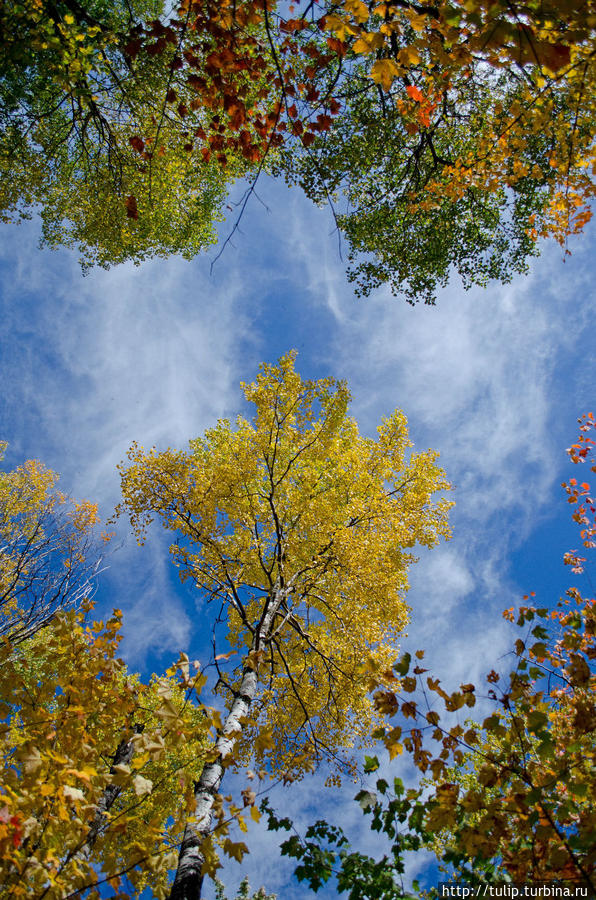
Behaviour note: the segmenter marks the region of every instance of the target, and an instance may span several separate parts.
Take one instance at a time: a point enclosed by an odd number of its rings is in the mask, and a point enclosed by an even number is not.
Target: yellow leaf
[[[390,760],[393,760],[397,756],[402,754],[404,748],[398,739],[401,737],[402,729],[398,726],[397,726],[384,736],[383,741],[389,753]]]
[[[412,46],[403,47],[399,52],[399,61],[406,66],[412,66],[417,65],[420,61],[420,56],[418,50]]]
[[[40,768],[42,763],[41,756],[39,749],[32,745],[28,744],[16,754],[17,758],[22,763],[23,769],[28,775],[35,772]]]
[[[372,67],[370,76],[376,83],[381,84],[385,91],[389,91],[394,80],[400,73],[400,69],[395,61],[390,59],[384,59],[375,61]]]
[[[411,10],[406,11],[406,15],[412,28],[416,31],[419,32],[423,31],[428,21],[427,17],[423,15],[419,15],[415,13]]]
[[[378,33],[362,33],[352,47],[353,52],[360,54],[365,54],[373,52],[381,48],[384,44],[384,39],[382,35]]]
[[[349,22],[334,14],[325,16],[325,29],[334,32],[340,40],[344,40],[349,35],[354,35],[359,34],[359,29]]]
[[[361,0],[345,0],[344,7],[349,14],[357,21],[360,23],[367,21],[369,17],[369,11],[367,5]]]
[[[77,802],[85,800],[85,795],[81,790],[68,785],[64,785],[62,789],[63,794],[65,798],[71,802]]]
[[[130,766],[125,764],[117,764],[112,767],[111,778],[114,784],[119,785],[123,785],[129,782],[131,771]]]
[[[223,851],[229,856],[238,862],[242,861],[244,855],[248,852],[248,848],[244,842],[233,842],[228,838],[226,838],[223,843]]]
[[[66,772],[67,774],[71,774],[80,779],[84,781],[88,784],[91,784],[91,776],[98,774],[95,769],[91,768],[84,768],[82,769],[67,769]]]
[[[179,713],[170,700],[165,698],[160,707],[156,710],[156,714],[160,719],[164,720],[164,722],[168,727],[172,727],[179,719]]]
[[[254,744],[255,754],[261,754],[265,751],[274,748],[276,744],[271,729],[261,731],[256,738]]]

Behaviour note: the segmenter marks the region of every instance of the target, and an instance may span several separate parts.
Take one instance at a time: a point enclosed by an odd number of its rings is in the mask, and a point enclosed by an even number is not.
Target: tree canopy
[[[49,623],[58,610],[75,606],[93,593],[93,576],[100,562],[94,529],[98,519],[96,506],[88,502],[74,503],[55,487],[59,477],[36,460],[30,460],[10,472],[0,471],[0,638],[6,638],[15,643],[30,637]],[[0,460],[8,444],[0,441]]]
[[[195,813],[183,841],[172,898],[200,896],[202,848],[226,758],[234,749],[234,760],[255,758],[289,782],[325,758],[351,771],[344,751],[370,734],[376,719],[368,688],[371,671],[388,669],[395,655],[395,643],[407,622],[407,573],[415,543],[431,546],[447,531],[448,500],[433,495],[449,487],[432,451],[410,454],[404,414],[395,412],[380,424],[376,440],[360,436],[356,422],[347,416],[348,390],[332,378],[305,382],[294,369],[294,354],[287,354],[276,366],[264,365],[255,383],[242,385],[247,400],[256,406],[253,420],[221,421],[184,451],[131,448],[128,465],[122,469],[123,505],[141,541],[148,520],[156,515],[177,538],[170,551],[184,578],[192,580],[211,607],[215,651],[222,625],[226,632],[226,653],[217,653],[220,690],[228,697],[229,712],[217,742],[218,759],[206,766],[197,784]]]
[[[473,886],[511,880],[516,883],[566,882],[594,893],[596,866],[596,788],[594,784],[596,708],[594,703],[596,646],[596,601],[574,586],[552,607],[536,607],[533,594],[517,612],[510,608],[503,615],[524,632],[513,644],[514,669],[503,677],[493,669],[486,676],[492,712],[481,721],[451,722],[455,713],[473,709],[481,690],[465,683],[450,693],[423,666],[424,651],[403,655],[394,668],[394,686],[380,685],[375,697],[377,706],[391,721],[377,732],[392,758],[407,750],[423,778],[422,786],[405,787],[401,779],[378,778],[374,790],[362,789],[356,799],[371,818],[371,827],[389,838],[389,854],[377,859],[352,848],[340,827],[320,820],[308,830],[304,841],[296,834],[282,843],[282,852],[299,861],[296,874],[316,891],[334,875],[340,892],[348,892],[350,898],[387,898],[406,896],[401,880],[406,850],[434,849],[440,863],[462,883]],[[586,551],[595,547],[596,509],[589,484],[573,478],[563,484]],[[590,413],[580,419],[580,439],[567,451],[575,464],[587,463],[596,473],[594,418]],[[581,574],[586,559],[573,550],[563,558],[575,574]],[[290,819],[277,817],[266,805],[270,829],[291,829]],[[366,757],[366,769],[370,774],[381,767],[377,756]]]
[[[0,21],[4,43],[0,65],[0,208],[5,220],[25,217],[38,207],[42,218],[44,241],[51,246],[65,245],[79,249],[83,265],[107,265],[177,252],[189,258],[215,241],[215,227],[226,192],[226,181],[241,171],[231,162],[225,173],[219,162],[211,165],[187,152],[189,133],[178,110],[170,111],[165,99],[170,91],[175,50],[170,43],[162,55],[143,54],[136,58],[134,69],[125,49],[136,23],[159,16],[161,3],[43,2],[24,1],[3,4]],[[193,131],[203,119],[199,113],[189,125]],[[183,94],[178,107],[192,101]]]
[[[190,689],[176,677],[177,667],[145,684],[117,656],[122,614],[118,610],[105,622],[88,622],[92,604],[86,600],[78,611],[59,612],[47,628],[17,645],[5,640],[0,647],[0,683],[2,786],[0,797],[0,886],[5,896],[32,898],[59,898],[76,895],[100,898],[99,886],[108,883],[121,899],[129,896],[125,885],[132,885],[136,897],[149,884],[155,897],[167,897],[168,871],[175,863],[180,828],[184,823],[194,778],[202,766],[211,722],[203,707],[191,698],[192,689],[202,687],[202,675]]]
[[[527,259],[538,251],[537,238],[550,234],[562,243],[586,223],[593,194],[594,78],[594,11],[591,4],[580,3],[372,2],[350,1],[324,5],[324,16],[304,32],[323,31],[338,52],[331,82],[327,70],[314,76],[321,98],[332,93],[337,105],[329,131],[309,142],[301,154],[283,156],[287,171],[316,201],[338,196],[337,221],[350,243],[350,275],[361,294],[386,281],[409,299],[433,300],[437,285],[445,284],[452,268],[459,272],[466,286],[493,278],[504,280],[525,269]]]
[[[122,900],[150,886],[156,898],[169,894],[169,870],[174,867],[199,776],[215,754],[213,732],[222,726],[220,714],[202,704],[199,695],[207,680],[198,662],[191,663],[185,654],[163,675],[144,681],[117,656],[123,614],[116,609],[106,622],[89,621],[94,605],[90,580],[97,567],[89,562],[98,510],[91,503],[73,504],[55,488],[57,475],[32,459],[12,471],[0,474],[0,585],[3,591],[0,612],[0,884],[2,892],[16,897],[51,898],[80,895],[96,899],[107,882]],[[219,865],[216,846],[237,859],[247,848],[228,837],[232,822],[247,830],[241,813],[247,804],[256,819],[255,793],[246,790],[242,807],[214,796],[214,822],[203,852],[212,872]],[[247,884],[238,896],[248,896]]]
[[[454,267],[467,285],[511,278],[539,250],[539,239],[552,234],[562,245],[588,221],[593,193],[595,13],[592,2],[465,2],[461,0],[301,2],[289,6],[262,0],[180,0],[170,12],[150,3],[131,5],[20,0],[3,6],[2,29],[10,36],[0,68],[0,205],[8,217],[23,215],[39,204],[46,242],[80,247],[85,262],[112,263],[178,251],[189,258],[213,240],[213,228],[231,180],[270,171],[300,185],[316,203],[329,203],[349,245],[350,276],[362,294],[385,282],[408,299],[431,301]]]

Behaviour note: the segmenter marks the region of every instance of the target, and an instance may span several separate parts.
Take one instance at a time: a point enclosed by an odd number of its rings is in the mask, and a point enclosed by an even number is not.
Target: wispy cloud
[[[422,555],[411,576],[409,648],[425,647],[434,672],[446,682],[477,681],[509,647],[511,635],[498,613],[518,599],[519,588],[508,558],[550,509],[564,447],[576,416],[593,396],[593,348],[581,335],[588,333],[594,293],[588,265],[595,246],[588,237],[565,266],[556,248],[536,264],[530,277],[507,286],[463,292],[455,282],[440,295],[437,308],[410,307],[380,291],[366,301],[358,301],[347,283],[330,217],[279,185],[264,184],[262,191],[272,210],[268,216],[255,203],[211,277],[204,259],[189,264],[174,259],[94,273],[82,280],[73,254],[36,251],[36,226],[3,229],[2,266],[2,436],[12,442],[13,459],[37,455],[63,474],[63,484],[75,494],[99,500],[108,515],[120,493],[115,468],[131,443],[182,446],[223,415],[234,416],[243,405],[237,382],[252,378],[259,358],[272,361],[292,346],[301,350],[297,366],[304,375],[346,377],[354,396],[353,411],[364,431],[372,433],[379,420],[397,406],[406,412],[416,448],[435,447],[454,486],[453,541]],[[166,542],[157,535],[140,551],[122,525],[123,548],[110,558],[101,602],[125,608],[125,653],[133,665],[164,660],[200,639],[201,626],[191,593],[183,593],[166,558]],[[325,789],[319,775],[290,788],[297,822],[306,824],[321,815],[345,822],[372,853],[375,839],[352,799],[353,785],[340,793]],[[304,897],[307,891],[287,884],[289,868],[278,861],[275,837],[255,828],[251,855],[242,869],[287,900]],[[289,804],[280,791],[282,809]]]
[[[497,612],[518,598],[507,561],[511,550],[519,546],[550,508],[567,436],[563,430],[581,410],[573,406],[576,397],[590,398],[585,376],[591,365],[587,359],[574,369],[574,356],[590,320],[594,291],[587,267],[591,247],[579,245],[576,256],[563,264],[562,252],[551,245],[528,277],[515,279],[511,285],[463,291],[455,279],[438,297],[437,307],[410,307],[381,289],[365,301],[355,301],[330,238],[325,244],[313,228],[294,228],[300,235],[298,253],[313,307],[324,306],[334,316],[334,326],[328,333],[326,360],[333,373],[347,378],[354,396],[353,410],[362,427],[371,432],[381,417],[397,406],[406,412],[415,446],[439,449],[442,463],[454,485],[453,539],[448,548],[426,552],[412,574],[410,639],[430,643],[435,651],[448,646],[443,661],[453,673],[470,665],[470,653],[461,652],[466,643],[476,659],[488,648],[499,654],[507,638]]]
[[[5,230],[2,273],[3,437],[10,442],[13,460],[37,456],[60,473],[65,491],[97,501],[105,519],[119,498],[119,481],[116,469],[131,443],[183,446],[221,416],[237,412],[238,383],[245,373],[243,354],[252,347],[245,309],[245,290],[239,273],[228,269],[218,283],[181,260],[151,262],[138,269],[132,266],[94,272],[83,280],[72,253],[36,253],[34,225]],[[189,612],[184,610],[177,577],[169,565],[165,543],[155,538],[140,551],[123,521],[117,530],[126,547],[110,556],[108,572],[102,573],[100,599],[107,605],[125,608],[125,649],[131,662],[137,665],[153,653],[186,645],[190,632]]]

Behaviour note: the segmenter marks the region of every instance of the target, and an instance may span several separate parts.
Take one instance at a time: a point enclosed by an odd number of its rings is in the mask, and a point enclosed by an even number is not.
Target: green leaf
[[[365,756],[364,771],[367,775],[379,769],[380,764],[378,758],[375,756]]]
[[[411,655],[408,651],[401,656],[399,660],[394,666],[394,668],[398,675],[405,676],[409,670],[410,665],[411,661]]]

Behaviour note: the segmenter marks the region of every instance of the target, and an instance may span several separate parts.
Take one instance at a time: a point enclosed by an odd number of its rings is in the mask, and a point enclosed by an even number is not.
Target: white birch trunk
[[[204,861],[201,846],[211,827],[213,804],[224,774],[223,761],[232,751],[236,738],[242,729],[241,719],[248,716],[250,707],[257,694],[258,678],[256,670],[247,666],[243,670],[241,682],[227,717],[222,732],[214,745],[218,755],[214,762],[205,765],[195,790],[195,807],[193,815],[195,821],[187,823],[180,849],[176,874],[169,900],[200,900],[203,881],[202,866]],[[251,649],[260,649],[266,643],[278,608],[282,598],[281,592],[275,591],[276,595],[261,623]]]
[[[95,815],[87,836],[84,849],[91,850],[107,820],[107,814],[123,788],[110,783],[105,788],[99,801]],[[134,755],[134,741],[132,737],[128,740],[123,740],[118,746],[109,773],[114,774],[116,765],[129,765]],[[135,734],[141,733],[142,728],[135,726]]]

